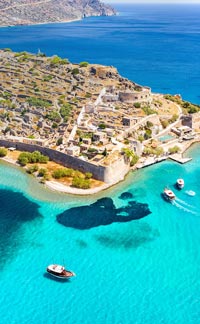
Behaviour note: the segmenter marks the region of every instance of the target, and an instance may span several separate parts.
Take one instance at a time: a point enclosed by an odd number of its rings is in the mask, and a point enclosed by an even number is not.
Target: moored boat
[[[176,184],[179,189],[182,189],[184,186],[184,180],[180,178],[178,180],[177,178]]]
[[[58,278],[63,279],[68,279],[75,276],[75,273],[71,271],[65,269],[65,267],[61,265],[54,264],[47,266],[47,272],[51,275]]]
[[[173,201],[176,197],[172,190],[171,190],[167,188],[165,188],[163,192],[163,194],[166,200],[167,199],[169,201]]]

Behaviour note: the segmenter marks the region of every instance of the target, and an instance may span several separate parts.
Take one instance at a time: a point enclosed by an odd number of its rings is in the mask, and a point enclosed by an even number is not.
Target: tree
[[[170,123],[166,120],[162,120],[160,121],[163,128],[165,129],[169,124]]]
[[[59,137],[56,144],[58,145],[56,146],[58,146],[62,144],[63,144],[63,138],[61,137]]]
[[[105,123],[101,123],[97,126],[101,129],[105,129],[106,128],[106,124]]]
[[[174,154],[179,152],[180,150],[181,149],[177,146],[175,146],[168,149],[168,150],[170,154]]]
[[[146,126],[147,128],[151,128],[153,125],[154,124],[150,121],[147,121]]]
[[[150,138],[151,138],[152,134],[152,133],[151,129],[146,129],[145,132],[144,137],[146,140]]]
[[[162,155],[164,153],[164,149],[162,147],[158,147],[153,151],[155,151],[155,155],[158,156]]]
[[[139,135],[138,138],[139,141],[142,142],[144,141],[144,137],[141,135]]]
[[[105,148],[102,154],[105,158],[108,154],[107,149],[108,148]]]
[[[135,152],[128,148],[124,148],[123,151],[127,157],[127,159],[128,157],[130,161],[130,165],[132,166],[136,164],[138,162],[139,158],[135,153]]]
[[[133,154],[132,157],[130,164],[132,166],[133,166],[138,162],[139,158],[136,154]]]
[[[7,150],[4,148],[0,148],[0,157],[5,157],[7,154]]]

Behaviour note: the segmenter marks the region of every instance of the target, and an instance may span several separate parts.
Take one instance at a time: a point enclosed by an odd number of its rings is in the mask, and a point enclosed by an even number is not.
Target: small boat
[[[176,197],[172,190],[171,190],[167,188],[165,188],[163,192],[163,194],[166,200],[171,201],[173,201]]]
[[[188,190],[187,192],[186,190],[186,194],[190,196],[195,196],[197,194],[193,191],[191,190]]]
[[[184,186],[184,180],[180,178],[181,179],[177,179],[176,184],[179,189],[182,189]]]
[[[51,275],[58,278],[63,279],[68,279],[72,277],[76,276],[74,272],[67,270],[66,270],[64,266],[55,264],[54,264],[47,266],[47,272]]]

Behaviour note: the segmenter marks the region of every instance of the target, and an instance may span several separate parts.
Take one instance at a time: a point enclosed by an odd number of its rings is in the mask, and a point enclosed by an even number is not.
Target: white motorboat
[[[75,273],[71,271],[65,269],[65,267],[61,265],[54,264],[47,266],[47,272],[51,275],[58,278],[63,279],[68,279],[75,276]]]
[[[178,180],[177,178],[176,184],[179,189],[182,189],[184,186],[184,180],[180,178]]]
[[[166,200],[167,199],[169,201],[173,201],[176,197],[172,190],[171,190],[167,188],[165,188],[163,192],[163,194]]]

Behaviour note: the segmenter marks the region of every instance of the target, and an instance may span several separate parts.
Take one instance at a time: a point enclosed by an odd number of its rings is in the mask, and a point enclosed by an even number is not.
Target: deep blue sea
[[[92,63],[99,63],[116,66],[121,74],[139,83],[151,86],[153,91],[165,93],[180,93],[184,99],[192,101],[196,103],[200,103],[200,62],[199,58],[200,48],[200,25],[199,21],[200,13],[200,5],[149,5],[118,5],[119,16],[109,17],[95,17],[72,23],[51,24],[45,25],[4,28],[0,30],[0,48],[9,47],[16,51],[22,51],[26,50],[32,52],[37,53],[38,49],[48,55],[57,54],[68,59],[73,62],[88,61]]]
[[[194,159],[190,163],[182,165],[169,161],[129,174],[124,182],[100,194],[89,197],[76,197],[52,192],[46,189],[33,178],[16,167],[12,167],[4,162],[0,162],[0,266],[1,270],[0,283],[0,324],[94,324],[198,324],[200,316],[200,234],[200,209],[199,205],[200,189],[200,145],[195,145],[186,154]],[[10,47],[14,50],[25,50],[37,53],[38,48],[49,55],[56,53],[73,61],[79,62],[85,60],[117,66],[121,74],[140,83],[150,85],[154,91],[177,93],[181,93],[185,99],[200,102],[200,61],[199,22],[200,6],[119,6],[120,15],[115,17],[91,18],[69,24],[58,24],[4,28],[0,29],[0,39],[1,47]],[[78,276],[69,282],[63,282],[50,278],[45,272],[46,266],[51,263],[63,263]],[[161,194],[165,186],[169,186],[177,195],[176,203],[172,205],[164,200]],[[184,177],[186,187],[180,192],[173,186],[178,177]],[[187,190],[193,190],[197,195],[189,196]]]

